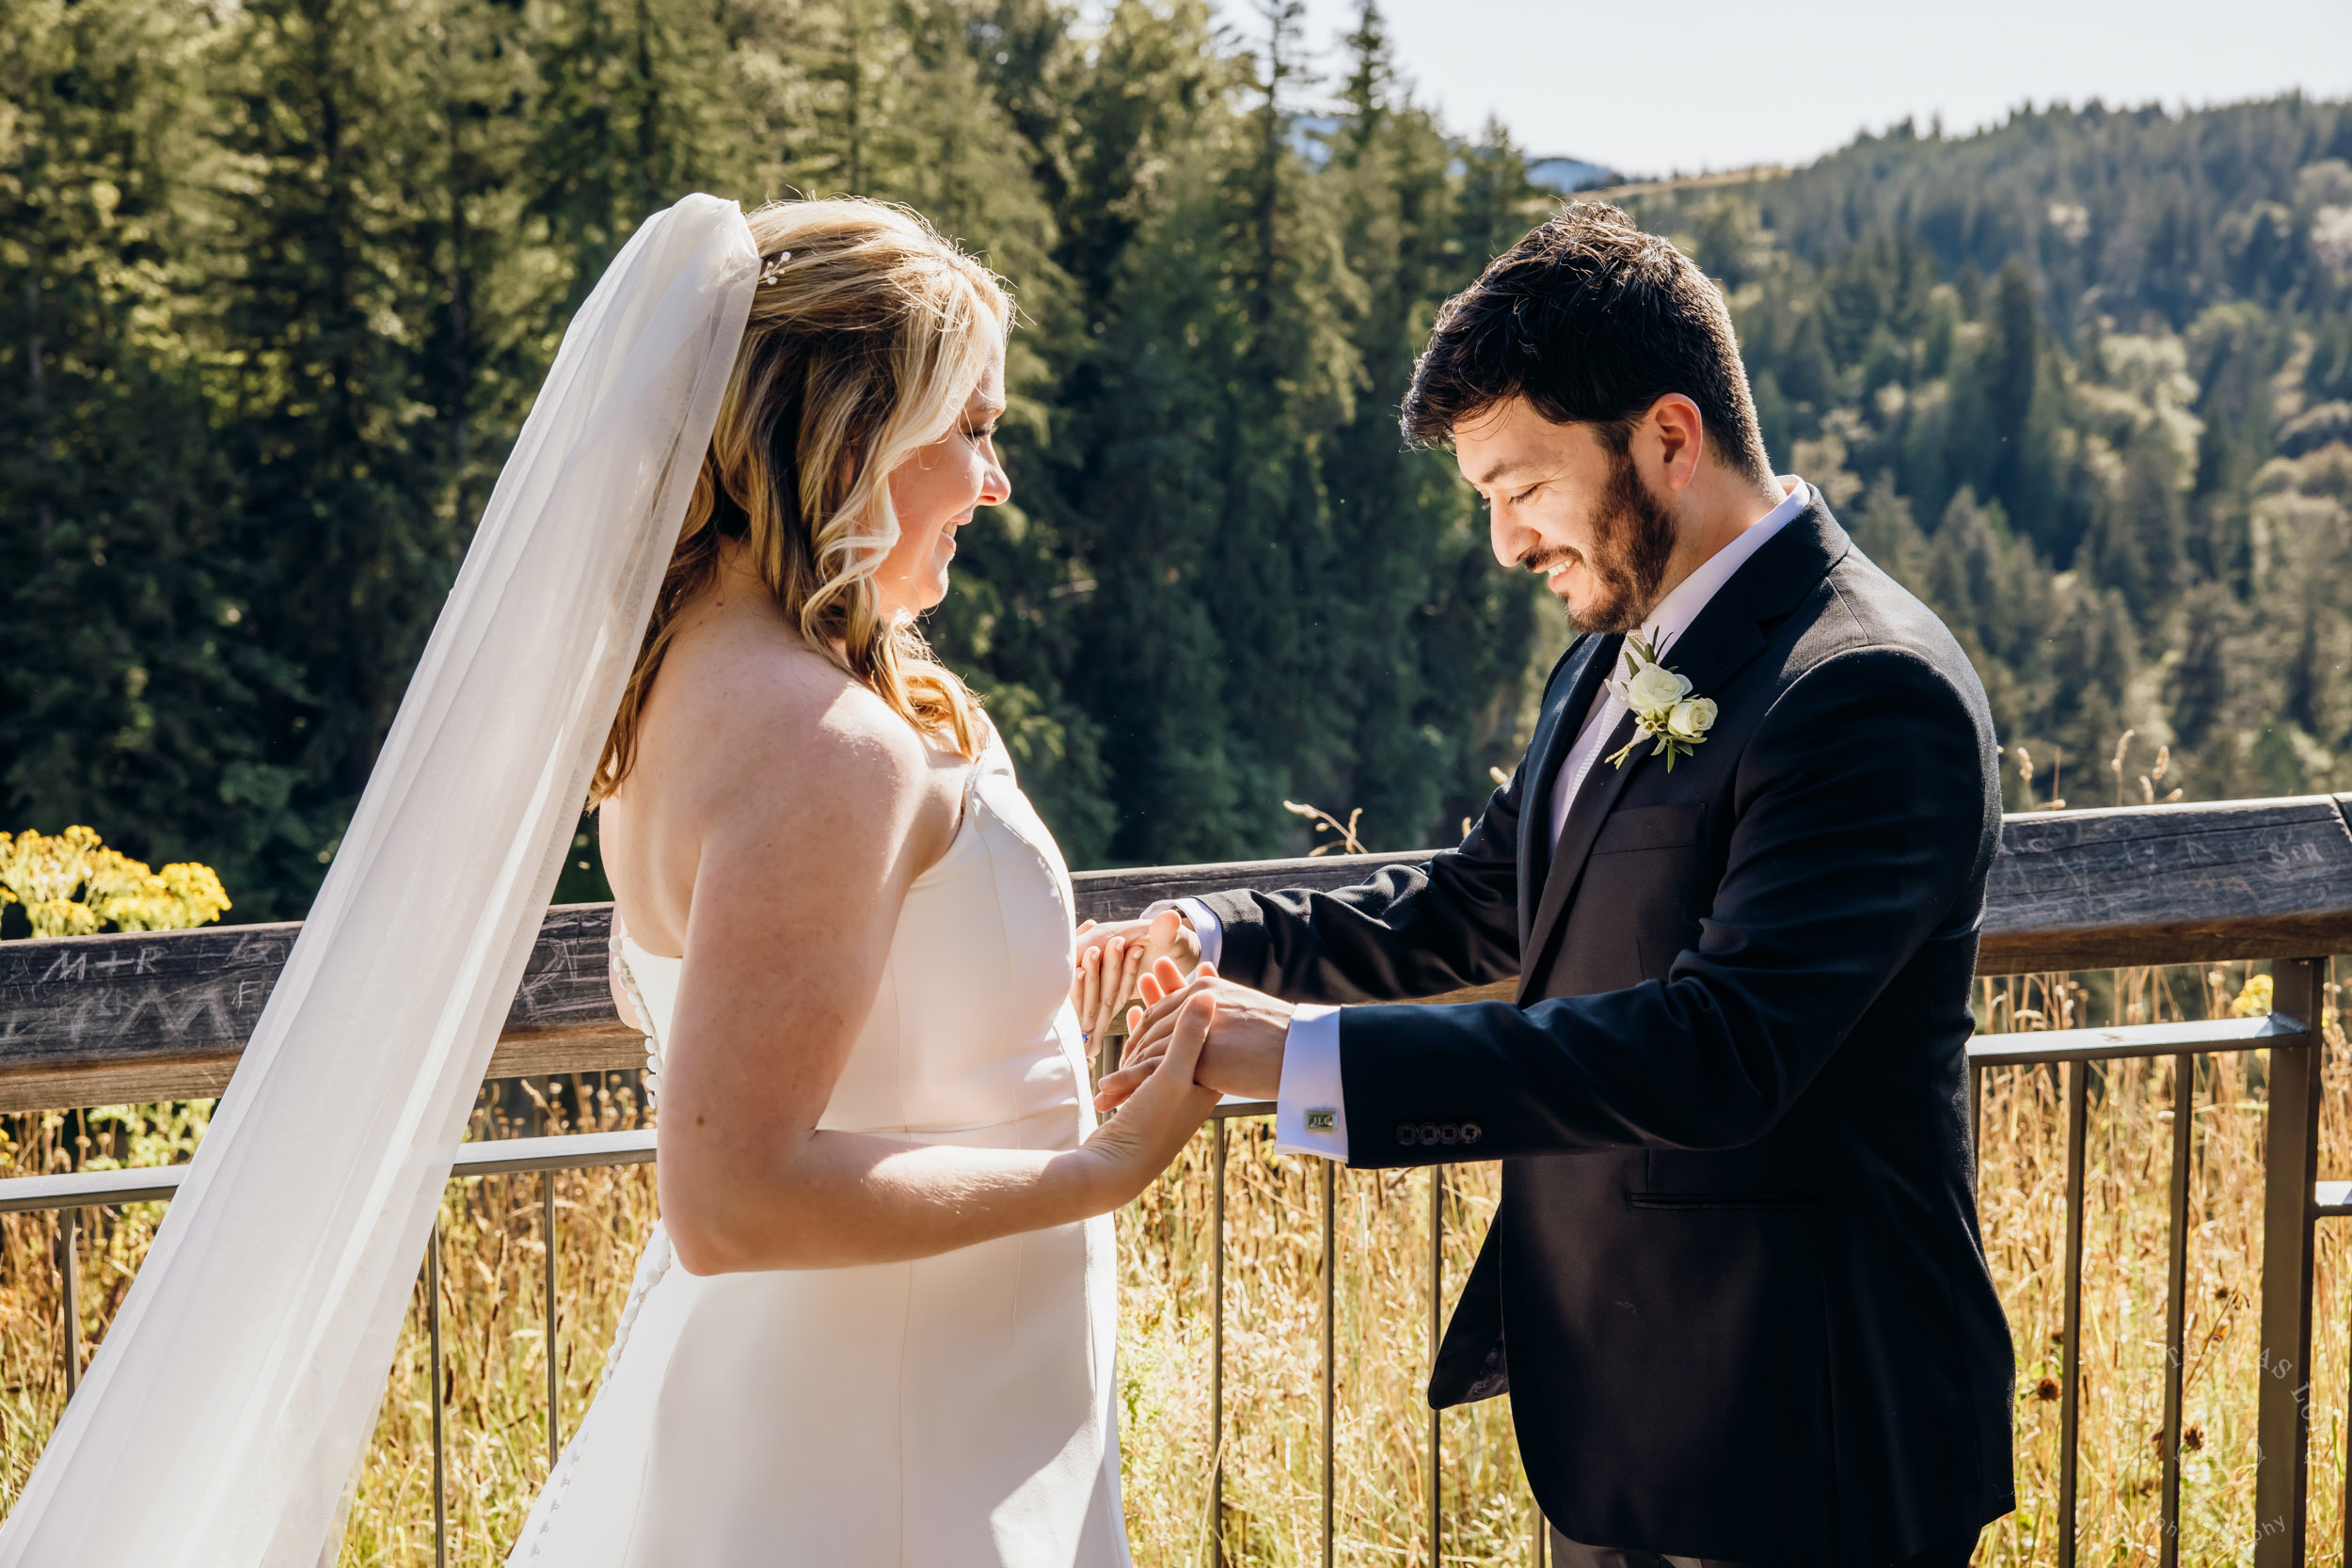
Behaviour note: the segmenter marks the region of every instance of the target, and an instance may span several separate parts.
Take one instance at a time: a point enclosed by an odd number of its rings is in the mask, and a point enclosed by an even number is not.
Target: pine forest
[[[984,695],[1073,865],[1159,863],[1300,853],[1310,831],[1284,800],[1355,811],[1374,848],[1448,842],[1522,745],[1534,689],[1566,632],[1537,583],[1494,567],[1483,516],[1444,453],[1405,451],[1394,409],[1437,305],[1555,206],[1503,126],[1449,127],[1420,102],[1370,3],[1344,38],[1309,37],[1295,0],[1229,15],[1190,0],[19,0],[0,24],[0,820],[50,832],[88,822],[136,857],[216,866],[242,920],[297,918],[316,887],[566,317],[643,214],[696,189],[743,199],[854,192],[910,203],[1013,281],[1020,302],[1006,447],[1016,496],[969,534],[931,639]],[[1732,299],[1774,465],[1818,483],[1865,550],[1925,596],[1963,637],[1994,695],[2012,809],[2352,789],[2352,108],[2293,98],[2195,112],[2046,107],[1963,136],[1902,125],[1788,173],[1623,184],[1604,192],[1697,258]],[[559,898],[601,894],[589,822]]]

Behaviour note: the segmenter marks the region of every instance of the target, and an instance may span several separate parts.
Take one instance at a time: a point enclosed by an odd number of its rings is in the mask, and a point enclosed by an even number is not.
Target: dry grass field
[[[546,1356],[555,1354],[566,1433],[581,1418],[654,1206],[650,1169],[629,1167],[556,1176],[559,1333],[551,1348],[543,1336],[541,1178],[527,1176],[453,1183],[444,1211],[444,1373],[428,1372],[421,1283],[389,1388],[342,1560],[347,1566],[432,1563],[432,1401],[444,1402],[452,1563],[499,1563],[546,1471]],[[1234,1123],[1228,1158],[1226,1532],[1232,1561],[1279,1568],[1319,1561],[1322,1314],[1320,1180],[1310,1161],[1272,1156],[1263,1124]],[[2153,1560],[2157,1540],[2171,1063],[2163,1060],[2115,1065],[2093,1076],[2089,1160],[2080,1560],[2094,1565]],[[1428,1173],[1338,1173],[1336,1560],[1367,1565],[1426,1562]],[[2183,1561],[2245,1562],[2251,1549],[2265,1058],[2233,1055],[2200,1061],[2191,1190]],[[1127,1513],[1140,1568],[1197,1568],[1208,1542],[1211,1139],[1205,1132],[1165,1180],[1122,1215],[1121,1370]],[[1979,1564],[2053,1564],[2065,1162],[2056,1074],[2037,1069],[1995,1071],[1986,1083],[1980,1196],[1988,1247],[2018,1346],[2019,1511],[1986,1532]],[[62,1402],[61,1313],[51,1217],[0,1217],[0,1504],[14,1497]],[[2245,967],[1989,981],[1980,1001],[1994,1030],[2201,1015],[2261,1003]],[[1440,1513],[1447,1564],[1530,1563],[1534,1522],[1502,1401],[1446,1415]],[[147,1107],[10,1122],[0,1174],[183,1158],[201,1130],[202,1107]],[[2351,1283],[2341,1227],[2324,1226],[2319,1257],[2311,1560],[2339,1563]],[[80,1255],[85,1344],[101,1337],[162,1212],[149,1205],[85,1216]],[[634,1092],[617,1076],[516,1119],[485,1106],[477,1136],[635,1123]],[[1458,1289],[1496,1200],[1494,1166],[1447,1171],[1444,1228],[1448,1292]],[[2352,1080],[2332,988],[2322,1170],[2352,1175]]]

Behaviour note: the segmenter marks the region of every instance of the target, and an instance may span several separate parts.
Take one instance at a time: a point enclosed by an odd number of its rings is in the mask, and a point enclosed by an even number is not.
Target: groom
[[[1185,920],[1100,927],[1084,940],[1112,958],[1137,942],[1215,961],[1149,1011],[1102,1103],[1117,1104],[1165,1045],[1183,993],[1210,989],[1219,1005],[1198,1076],[1224,1092],[1278,1101],[1278,1144],[1366,1168],[1500,1159],[1502,1199],[1438,1354],[1428,1398],[1438,1408],[1508,1392],[1525,1465],[1563,1567],[1965,1565],[1981,1525],[2011,1509],[2011,1346],[1977,1230],[1964,1053],[1985,880],[2001,820],[1994,737],[1982,688],[1945,626],[1855,548],[1810,485],[1772,477],[1724,301],[1692,262],[1609,206],[1579,202],[1518,244],[1441,312],[1403,408],[1409,439],[1450,446],[1489,507],[1497,559],[1542,574],[1581,633],[1551,674],[1529,752],[1458,847],[1339,892],[1224,893],[1182,905]],[[1517,1004],[1322,1006],[1438,994],[1517,975]]]

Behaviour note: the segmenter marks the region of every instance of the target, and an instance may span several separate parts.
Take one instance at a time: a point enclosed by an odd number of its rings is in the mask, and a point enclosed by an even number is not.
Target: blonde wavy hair
[[[911,618],[893,619],[880,603],[874,577],[900,532],[886,482],[893,468],[951,430],[1012,320],[1013,305],[1002,281],[908,209],[860,198],[771,202],[748,215],[763,269],[712,437],[638,657],[591,784],[592,807],[617,790],[634,766],[642,710],[684,610],[715,582],[723,541],[741,542],[777,604],[811,647],[833,658],[921,732],[950,737],[964,756],[978,752],[977,700],[929,648]]]

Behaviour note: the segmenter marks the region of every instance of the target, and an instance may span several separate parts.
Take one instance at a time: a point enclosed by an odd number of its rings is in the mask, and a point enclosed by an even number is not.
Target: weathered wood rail
[[[2352,795],[2010,816],[1993,874],[1980,971],[2000,974],[2352,952]],[[0,943],[0,1112],[214,1094],[226,1084],[299,929],[294,923]],[[615,1016],[605,979],[609,905],[575,905],[550,909],[490,1068],[492,1077],[598,1070],[640,1065],[643,1044]],[[1233,887],[1337,887],[1425,852],[1086,872],[1073,879],[1083,918],[1129,916],[1157,899]]]

